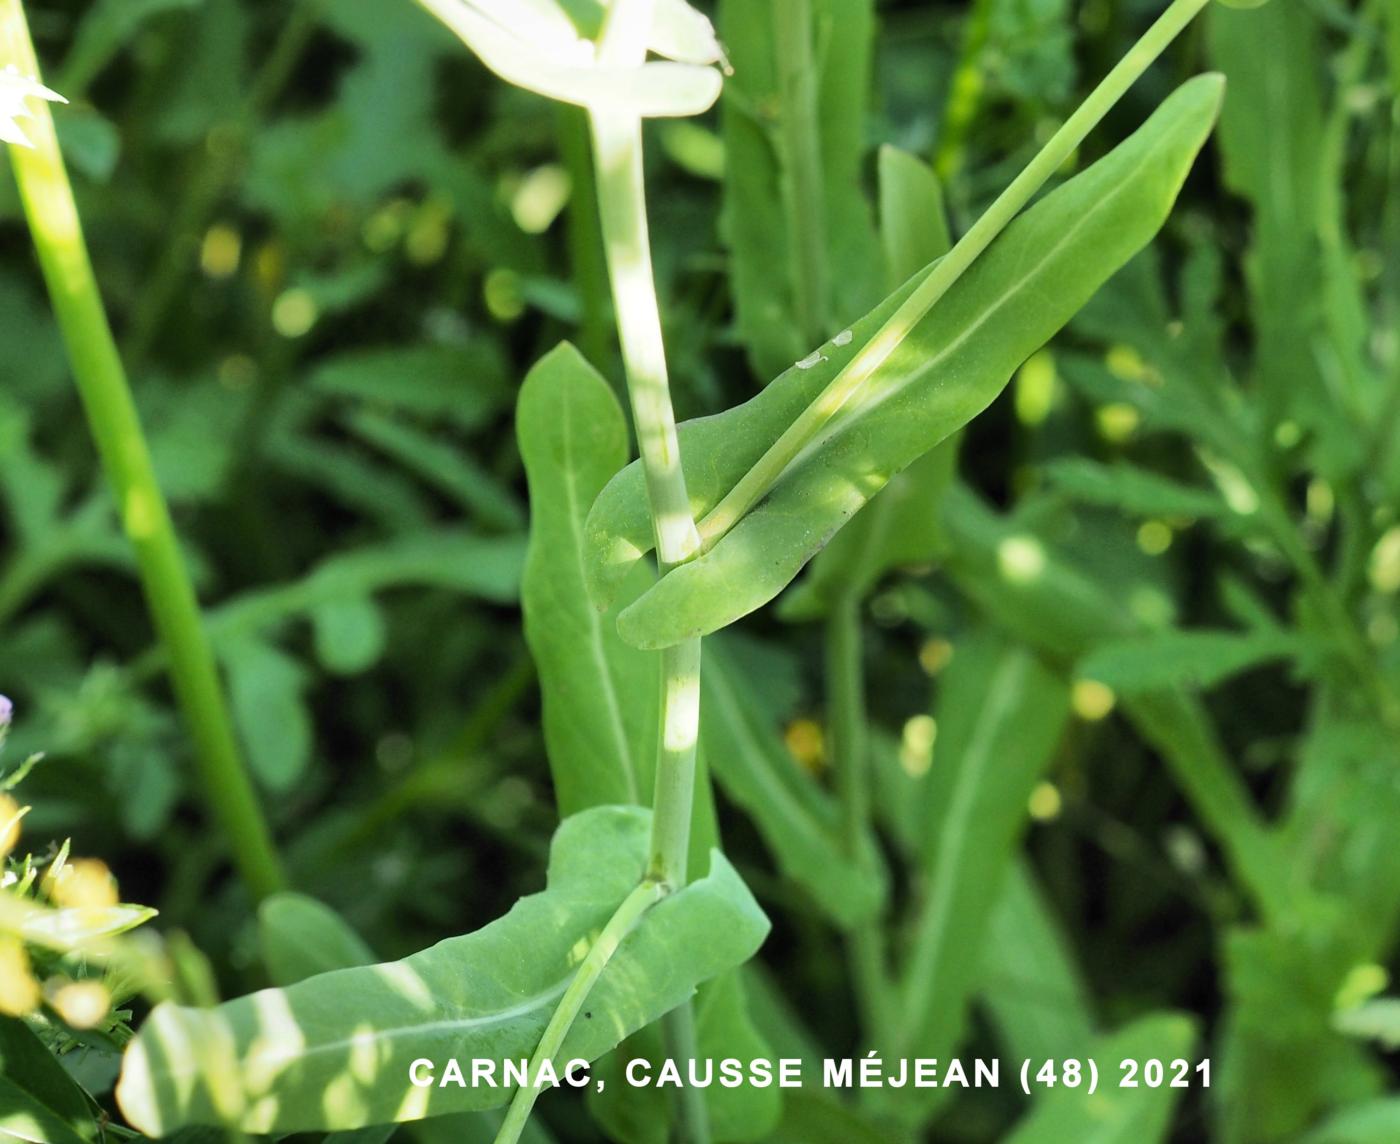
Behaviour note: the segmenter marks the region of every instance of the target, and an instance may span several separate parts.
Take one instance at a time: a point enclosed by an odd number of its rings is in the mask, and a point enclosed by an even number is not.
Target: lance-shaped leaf
[[[573,347],[564,343],[532,368],[520,391],[515,424],[529,484],[531,520],[522,595],[526,635],[540,675],[544,731],[560,814],[567,816],[589,806],[610,803],[643,803],[650,800],[655,745],[659,675],[652,657],[622,644],[612,617],[597,614],[585,591],[583,522],[588,508],[608,479],[627,462],[627,426],[614,392]]]
[[[1092,1038],[1095,1023],[1090,989],[1047,894],[1025,857],[1014,860],[1003,881],[989,919],[983,946],[980,1003],[990,1017],[1005,1053],[1017,1059],[1068,1059],[1078,1057]]]
[[[702,745],[708,765],[726,795],[747,812],[772,853],[782,874],[805,890],[821,912],[845,930],[870,921],[884,903],[886,888],[884,871],[873,838],[867,838],[858,862],[849,859],[842,840],[839,808],[831,795],[798,767],[773,724],[773,704],[762,702],[763,676],[773,668],[745,645],[724,637],[706,645],[706,662],[702,677]]]
[[[608,67],[595,62],[595,44],[579,35],[565,15],[554,4],[508,0],[419,0],[420,4],[443,22],[501,79],[541,95],[594,110],[650,117],[696,116],[709,108],[719,96],[722,80],[715,67],[660,60],[632,67]],[[695,37],[696,22],[677,19],[674,4],[665,6],[670,15],[660,25],[664,32],[659,43],[654,36],[651,46],[691,58],[710,54]]]
[[[870,590],[878,579],[896,567],[927,563],[935,559],[941,544],[937,506],[956,469],[958,437],[952,436],[901,473],[847,527],[843,528],[809,565],[804,580],[783,598],[782,616],[793,621],[821,614],[843,593],[858,598]],[[941,185],[931,168],[912,155],[888,145],[880,149],[879,166],[881,236],[890,283],[897,285],[947,252],[951,245]]]
[[[762,378],[772,377],[839,321],[868,309],[884,293],[871,213],[862,188],[875,22],[873,0],[807,0],[773,3],[725,0],[718,5],[720,26],[733,68],[720,109],[725,156],[721,233],[729,250],[735,315],[752,367]]]
[[[128,1121],[151,1136],[164,1135],[186,1124],[218,1123],[209,1078],[201,1074],[192,1046],[217,1046],[228,1073],[239,1101],[231,1116],[244,1131],[258,1134],[347,1129],[495,1106],[511,1098],[508,1086],[416,1087],[408,1071],[416,1059],[497,1062],[527,1060],[591,943],[644,874],[651,816],[643,808],[599,807],[564,820],[554,838],[546,890],[522,899],[502,918],[470,934],[445,941],[401,961],[322,974],[287,988],[264,990],[208,1010],[159,1005],[127,1050],[117,1096]],[[697,984],[745,961],[761,944],[769,924],[732,867],[716,850],[708,875],[656,904],[620,946],[590,994],[585,1017],[574,1023],[560,1057],[593,1059],[690,997]]]
[[[923,858],[925,882],[900,991],[901,1024],[896,1045],[900,1053],[941,1058],[955,1050],[962,1034],[968,1001],[985,970],[983,945],[1002,883],[1010,868],[1017,843],[1029,819],[1028,797],[1053,758],[1069,714],[1069,690],[1065,681],[1026,650],[986,631],[960,642],[941,683],[937,711],[939,734],[925,795],[926,841]]]
[[[1015,220],[934,307],[908,331],[843,410],[838,410],[760,502],[703,556],[670,572],[619,615],[619,629],[629,643],[653,649],[717,630],[771,600],[850,517],[900,471],[987,407],[1019,364],[1059,329],[1107,278],[1159,229],[1218,112],[1223,87],[1218,77],[1202,76],[1185,84],[1125,143]],[[743,406],[681,427],[680,445],[696,515],[707,513],[877,331],[904,296],[903,290],[852,329],[839,335]],[[611,600],[615,584],[652,545],[641,471],[632,465],[609,484],[590,513],[591,587],[600,606]]]
[[[949,539],[947,569],[957,586],[993,620],[1048,656],[1063,661],[1078,660],[1102,642],[1127,638],[1144,630],[1109,585],[1093,579],[1031,533],[989,511],[968,488],[956,485],[944,503],[944,523]],[[1229,758],[1201,702],[1177,686],[1126,696],[1125,709],[1141,734],[1161,752],[1188,798],[1229,858],[1239,878],[1268,912],[1289,910],[1290,896],[1277,839],[1270,834],[1249,790]]]
[[[88,1098],[50,1050],[24,1022],[16,1018],[0,1015],[0,1140],[30,1141],[45,1144],[83,1144],[98,1137],[98,1130]]]
[[[328,971],[371,964],[376,960],[368,945],[337,912],[314,898],[294,892],[283,892],[266,899],[258,909],[258,932],[263,962],[275,984],[287,986]]]

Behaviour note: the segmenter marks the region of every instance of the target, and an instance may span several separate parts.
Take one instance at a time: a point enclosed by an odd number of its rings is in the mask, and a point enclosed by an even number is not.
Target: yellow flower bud
[[[79,859],[69,864],[50,885],[49,892],[55,904],[63,908],[101,909],[117,906],[118,900],[116,882],[106,864],[97,859]]]
[[[6,794],[0,794],[0,861],[17,846],[20,835],[20,820],[27,811],[27,807],[20,807],[12,797]]]
[[[98,981],[82,981],[62,984],[52,992],[50,1003],[61,1018],[71,1027],[77,1029],[86,1029],[95,1027],[107,1017],[111,1007],[111,997],[105,985]]]
[[[10,936],[0,936],[0,1013],[12,1017],[22,1017],[36,1010],[42,997],[39,984],[33,975],[27,951],[18,939]]]

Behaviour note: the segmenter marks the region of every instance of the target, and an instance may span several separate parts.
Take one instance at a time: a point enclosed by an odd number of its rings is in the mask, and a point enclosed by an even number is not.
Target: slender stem
[[[662,699],[657,762],[654,786],[651,850],[648,873],[676,889],[686,884],[695,781],[696,752],[700,704],[701,640],[696,637],[661,651]]]
[[[781,101],[779,147],[782,158],[782,180],[786,203],[795,308],[801,335],[808,342],[818,342],[827,334],[829,285],[826,249],[825,200],[819,143],[818,98],[812,40],[812,16],[810,0],[775,0],[773,11]]]
[[[568,1033],[579,1014],[589,994],[622,942],[632,931],[647,911],[667,893],[667,888],[659,882],[648,879],[639,884],[624,901],[606,924],[581,964],[551,1017],[531,1059],[528,1084],[518,1087],[495,1139],[495,1144],[514,1144],[518,1141],[540,1092],[538,1081],[540,1069],[558,1054]]]
[[[35,148],[10,147],[10,157],[43,272],[86,414],[127,534],[135,550],[143,587],[158,635],[167,652],[172,685],[192,735],[208,805],[227,836],[235,862],[254,896],[263,897],[283,887],[284,880],[268,829],[241,758],[191,580],[186,569],[91,266],[76,206],[48,107],[35,101],[33,120],[26,124]],[[20,0],[0,0],[0,63],[15,65],[22,74],[38,77],[38,68]]]
[[[654,526],[659,561],[663,572],[696,556],[699,544],[681,464],[652,269],[645,209],[640,119],[596,115],[592,117],[598,189],[604,239],[625,368]],[[685,884],[699,716],[700,644],[692,639],[662,652],[662,710],[654,804],[651,873],[677,888]],[[613,6],[614,25],[632,33],[637,23],[620,15],[626,5]]]
[[[590,114],[602,232],[632,410],[646,481],[662,572],[697,555],[699,543],[682,470],[651,259],[644,190],[641,121],[637,116]],[[662,698],[649,865],[645,879],[610,920],[556,1009],[532,1060],[532,1070],[558,1052],[583,1003],[615,950],[653,903],[686,883],[699,719],[700,640],[690,640],[662,652]],[[598,59],[614,67],[642,63],[654,0],[613,0],[599,40]],[[677,1138],[694,1144],[703,1144],[710,1139],[702,1092],[678,1107]],[[693,1055],[695,1047],[693,1016],[689,1001],[663,1019],[672,1052]],[[538,1091],[533,1086],[518,1091],[497,1138],[497,1144],[515,1144],[528,1118]]]
[[[928,275],[873,337],[700,523],[700,534],[706,549],[724,535],[762,498],[799,454],[849,402],[935,303],[946,293],[1042,186],[1065,163],[1104,116],[1209,0],[1173,0],[1172,4],[1095,89],[1035,157]]]
[[[698,552],[699,542],[683,475],[652,269],[643,185],[641,121],[634,117],[606,117],[595,114],[592,118],[597,183],[605,247],[630,398],[653,519],[659,559],[664,569],[683,563]]]
[[[605,251],[635,428],[646,480],[661,573],[698,555],[699,542],[681,463],[650,250],[645,199],[641,120],[593,114],[594,168]],[[662,692],[648,877],[674,890],[686,883],[700,711],[701,642],[697,637],[661,652]],[[599,42],[599,58],[608,64],[640,63],[644,59],[654,0],[614,0]],[[691,1144],[706,1144],[710,1137],[704,1092],[686,1089],[678,1097],[673,1139]],[[672,1058],[686,1061],[697,1053],[693,1008],[689,1000],[663,1018],[663,1029]]]
[[[842,816],[842,836],[847,862],[862,862],[864,845],[870,826],[870,781],[859,596],[845,591],[833,605],[826,624],[825,661],[831,745]],[[881,926],[869,921],[844,935],[866,1042],[883,1045],[890,1021],[886,1003],[888,974]]]
[[[683,1141],[695,1144],[710,1139],[709,1113],[704,1089],[687,1084],[679,1086],[673,1094],[674,1114],[673,1123],[678,1127],[672,1138],[678,1144]],[[663,1041],[668,1059],[681,1063],[696,1059],[699,1054],[694,1007],[688,1000],[665,1015],[662,1020]]]

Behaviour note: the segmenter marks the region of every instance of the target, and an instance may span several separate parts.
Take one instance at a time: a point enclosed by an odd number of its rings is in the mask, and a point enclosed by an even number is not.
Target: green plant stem
[[[241,758],[192,584],[188,575],[93,273],[72,192],[48,107],[33,100],[34,115],[28,126],[35,148],[10,147],[11,160],[40,262],[89,424],[116,500],[125,531],[135,550],[142,583],[160,641],[167,651],[172,685],[191,732],[208,805],[228,839],[234,861],[253,895],[260,898],[283,888],[284,880],[267,825]],[[37,78],[38,68],[20,0],[0,0],[0,61]]]
[[[324,0],[302,0],[291,13],[253,79],[245,101],[234,110],[233,118],[212,128],[206,137],[205,150],[174,214],[167,239],[134,314],[130,333],[123,342],[127,359],[136,364],[144,360],[181,293],[203,233],[226,191],[239,173],[246,154],[247,145],[266,112],[290,80],[314,33]]]
[[[782,177],[791,252],[792,285],[797,318],[804,341],[818,342],[827,334],[829,283],[826,249],[825,201],[819,143],[821,136],[818,112],[817,71],[813,57],[811,0],[775,0],[772,10],[778,50],[776,63],[781,97],[778,146],[782,159]]]
[[[845,591],[831,608],[825,631],[825,663],[831,749],[842,814],[842,833],[846,860],[854,864],[863,861],[864,845],[870,826],[870,777],[863,663],[863,647],[859,596]],[[881,927],[870,921],[845,934],[855,993],[867,1044],[884,1044],[889,1025],[887,1002],[888,969]]]
[[[594,167],[605,252],[635,428],[646,479],[661,574],[699,554],[699,541],[682,469],[651,258],[645,199],[641,121],[636,117],[591,115],[594,148]],[[662,693],[648,876],[673,890],[683,887],[687,880],[700,710],[701,643],[697,637],[661,652]],[[615,66],[642,63],[654,0],[614,0],[599,42],[599,60]],[[684,1144],[706,1144],[710,1136],[703,1091],[685,1088],[679,1095],[673,1138]],[[688,1001],[663,1018],[663,1032],[673,1056],[682,1061],[694,1055],[696,1039],[692,1004]]]
[[[659,561],[663,572],[697,555],[699,543],[682,469],[652,265],[645,202],[641,120],[634,115],[590,114],[596,186],[604,245],[630,401],[646,481]],[[655,901],[686,884],[691,821],[693,812],[700,695],[700,642],[697,638],[665,650],[661,656],[662,687],[649,866],[644,880],[613,916],[557,1007],[532,1060],[536,1066],[556,1054],[582,1005],[616,948]],[[614,67],[642,63],[654,0],[614,0],[599,39],[598,60]],[[689,1144],[705,1144],[709,1137],[702,1091],[679,1100],[676,1138]],[[694,1017],[689,1001],[663,1018],[667,1043],[675,1053],[694,1053]],[[497,1138],[497,1144],[513,1144],[523,1129],[537,1094],[533,1088],[518,1091]]]
[[[605,248],[626,375],[662,573],[694,557],[700,547],[682,469],[652,266],[645,200],[640,119],[634,116],[593,114],[592,121],[597,187]],[[700,648],[696,639],[662,652],[662,713],[655,789],[651,873],[677,889],[685,884],[698,731]],[[645,48],[640,33],[650,25],[650,0],[632,0],[612,5],[598,54],[614,63],[641,58]]]
[[[918,286],[872,338],[700,523],[699,531],[706,550],[719,540],[760,500],[800,454],[841,411],[938,300],[949,290],[1054,173],[1070,158],[1091,131],[1209,0],[1173,0],[1172,4],[1112,70],[997,199]]]
[[[552,1015],[531,1059],[529,1077],[532,1082],[517,1089],[496,1137],[496,1144],[516,1144],[524,1128],[540,1092],[536,1082],[543,1064],[554,1059],[595,984],[623,941],[632,931],[648,909],[668,893],[665,885],[648,878],[638,885],[624,901],[606,924],[581,964]]]

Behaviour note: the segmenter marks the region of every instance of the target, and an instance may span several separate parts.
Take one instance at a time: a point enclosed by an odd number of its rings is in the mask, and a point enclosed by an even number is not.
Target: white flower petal
[[[25,100],[37,98],[53,102],[67,103],[63,97],[31,78],[23,76],[12,65],[0,71],[0,139],[7,143],[32,149],[32,144],[16,121],[22,118],[32,118],[32,113]]]
[[[584,40],[545,42],[523,38],[482,11],[494,0],[420,0],[421,4],[455,32],[491,70],[508,82],[554,99],[595,109],[610,108],[644,117],[678,117],[698,114],[708,109],[718,97],[723,79],[714,68],[664,61],[626,68],[598,67],[593,61],[592,45]]]

